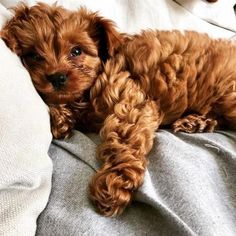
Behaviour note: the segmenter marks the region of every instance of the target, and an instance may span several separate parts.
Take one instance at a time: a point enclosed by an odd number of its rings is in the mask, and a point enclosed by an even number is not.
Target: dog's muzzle
[[[68,78],[66,74],[62,73],[54,73],[56,74],[49,75],[47,76],[47,80],[52,84],[55,89],[59,89],[63,87],[65,84]]]

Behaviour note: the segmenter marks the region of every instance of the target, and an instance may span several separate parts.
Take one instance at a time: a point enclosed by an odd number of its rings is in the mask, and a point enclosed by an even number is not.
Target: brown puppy
[[[142,183],[147,162],[146,156],[152,148],[155,132],[160,125],[172,125],[175,131],[196,132],[213,131],[217,123],[235,129],[236,125],[236,46],[229,41],[210,39],[207,35],[194,32],[181,33],[177,31],[145,31],[137,35],[127,35],[118,33],[112,22],[84,9],[72,12],[61,7],[39,4],[30,8],[24,5],[18,6],[15,10],[15,15],[5,26],[1,32],[1,36],[9,47],[21,57],[23,63],[31,75],[35,87],[50,109],[52,132],[55,138],[64,138],[69,136],[73,128],[100,130],[102,142],[98,149],[98,156],[104,164],[92,179],[90,186],[91,199],[96,203],[101,213],[108,216],[120,214],[131,201],[133,193]]]

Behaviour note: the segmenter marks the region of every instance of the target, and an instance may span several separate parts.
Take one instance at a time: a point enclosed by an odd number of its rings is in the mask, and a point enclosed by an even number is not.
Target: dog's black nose
[[[47,77],[48,80],[53,86],[54,87],[58,89],[62,87],[63,87],[63,86],[65,83],[67,79],[67,75],[63,73],[57,73],[49,75]]]

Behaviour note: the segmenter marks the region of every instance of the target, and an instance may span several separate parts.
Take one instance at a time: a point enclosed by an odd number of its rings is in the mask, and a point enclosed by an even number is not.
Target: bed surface
[[[148,235],[211,235],[234,236],[236,231],[236,132],[222,132],[190,135],[182,133],[174,134],[168,130],[159,130],[156,135],[154,147],[149,156],[149,165],[143,186],[136,192],[133,204],[118,218],[111,218],[103,217],[96,213],[94,208],[88,200],[87,189],[90,177],[94,174],[99,165],[94,158],[96,145],[100,142],[98,136],[94,134],[86,135],[76,131],[73,137],[66,142],[54,141],[50,148],[49,154],[53,161],[54,167],[52,192],[47,208],[39,217],[37,235],[43,236],[48,235],[64,236],[69,235],[99,235],[104,236],[115,235],[135,235],[139,236]]]

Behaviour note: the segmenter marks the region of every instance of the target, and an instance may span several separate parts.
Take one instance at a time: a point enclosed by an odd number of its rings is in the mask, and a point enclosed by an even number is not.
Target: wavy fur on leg
[[[188,133],[205,132],[213,132],[214,130],[217,125],[217,121],[213,119],[205,117],[206,116],[200,116],[196,114],[192,114],[177,120],[172,125],[174,132],[184,132]]]
[[[72,112],[64,105],[59,105],[55,106],[49,106],[51,121],[51,130],[54,137],[58,139],[67,138],[71,135],[71,132],[74,126],[75,122],[75,120]]]
[[[104,81],[105,74],[102,75],[102,82],[104,86],[100,104],[99,99],[95,98],[96,103],[103,107],[107,108],[111,114],[105,119],[103,127],[100,133],[102,139],[102,143],[99,147],[97,152],[98,156],[103,162],[103,166],[93,178],[90,185],[91,198],[96,204],[104,215],[110,216],[120,214],[131,201],[133,192],[142,184],[147,161],[146,156],[149,152],[153,143],[154,133],[161,121],[161,117],[157,110],[155,102],[151,101],[147,101],[145,95],[139,86],[135,84],[132,78],[130,78],[128,73],[121,72],[116,74],[115,69],[111,67],[108,73],[112,70],[112,79],[108,78]],[[114,100],[120,101],[114,104]],[[107,99],[103,99],[104,95]]]

